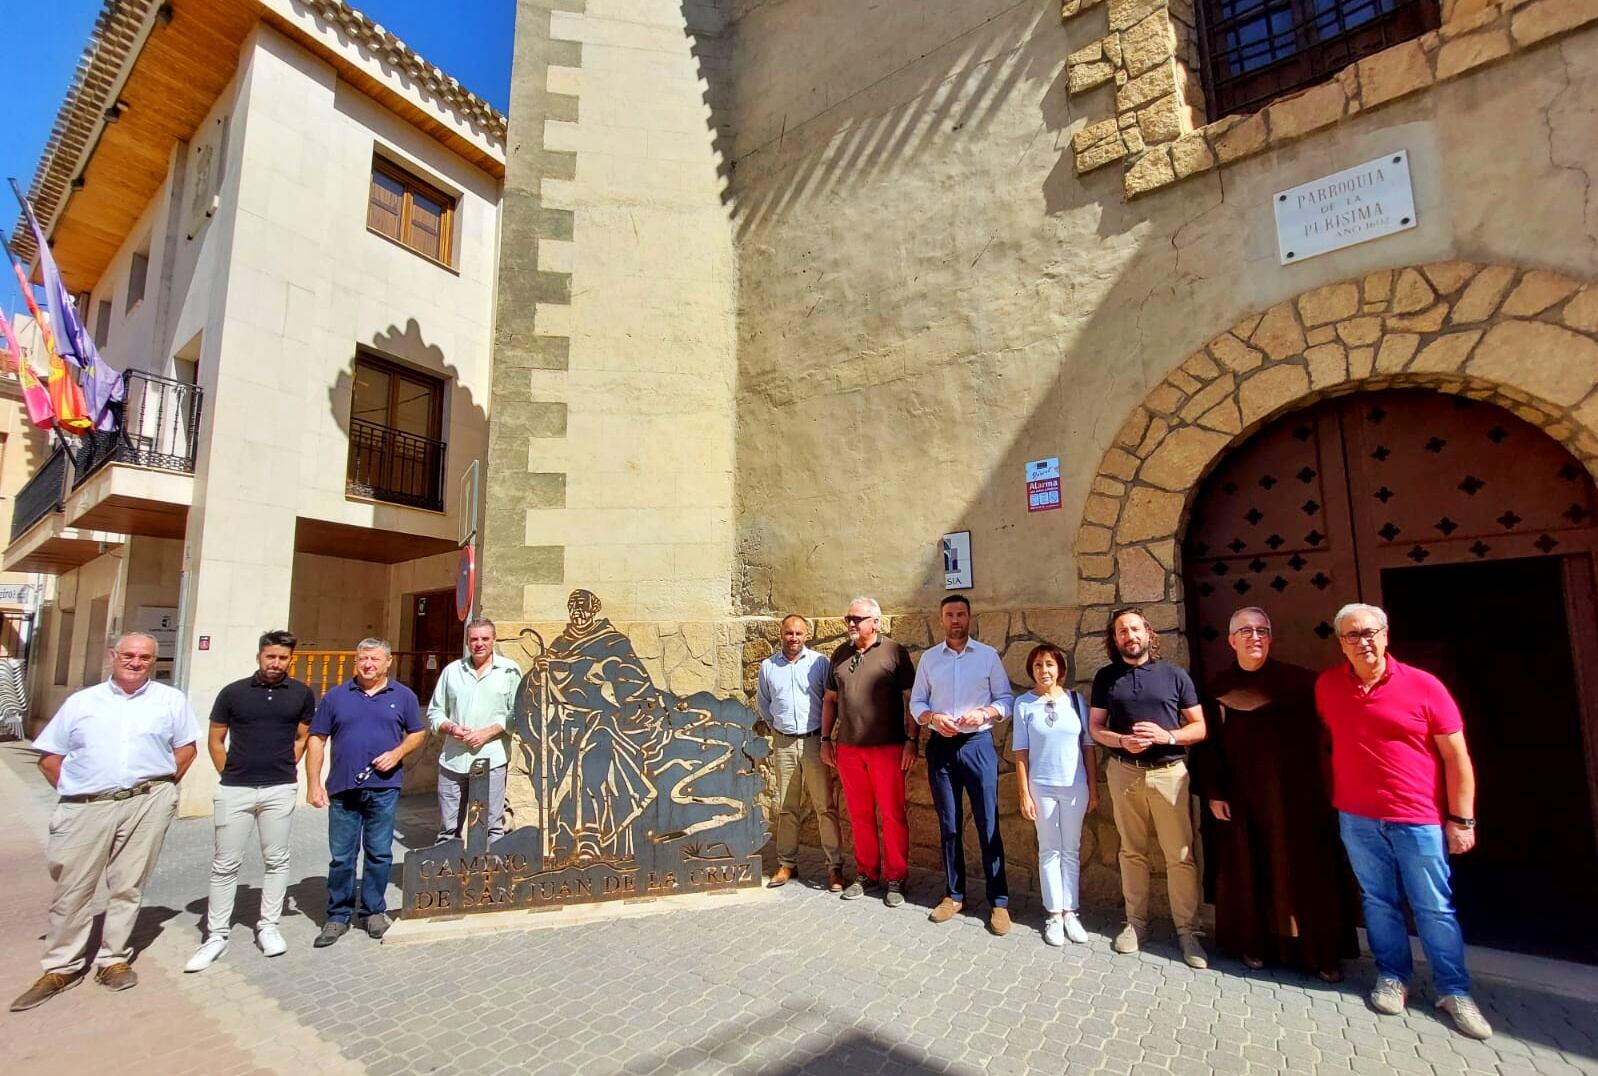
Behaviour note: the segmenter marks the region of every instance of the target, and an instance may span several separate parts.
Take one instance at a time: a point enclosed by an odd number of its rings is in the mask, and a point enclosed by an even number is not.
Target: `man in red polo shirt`
[[[1349,604],[1338,611],[1334,623],[1346,662],[1322,672],[1316,684],[1316,705],[1332,744],[1333,802],[1339,813],[1340,833],[1362,893],[1368,940],[1379,974],[1369,1002],[1377,1012],[1393,1015],[1403,1012],[1413,959],[1402,904],[1407,900],[1434,976],[1439,1002],[1463,1034],[1483,1040],[1491,1034],[1490,1026],[1471,997],[1462,936],[1453,908],[1448,855],[1466,853],[1475,845],[1474,776],[1458,707],[1443,684],[1428,672],[1402,664],[1387,653],[1388,619],[1382,609],[1366,604]]]

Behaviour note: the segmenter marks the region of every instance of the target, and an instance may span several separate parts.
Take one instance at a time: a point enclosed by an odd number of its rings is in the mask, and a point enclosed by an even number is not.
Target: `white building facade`
[[[276,0],[108,0],[30,192],[70,289],[88,295],[83,310],[108,362],[129,375],[122,432],[78,439],[44,460],[18,495],[4,567],[53,577],[38,621],[30,671],[34,728],[72,691],[103,676],[107,640],[123,630],[153,629],[163,645],[158,675],[187,690],[202,721],[221,686],[250,672],[260,632],[285,626],[301,637],[300,675],[316,684],[350,674],[342,655],[364,636],[386,637],[403,653],[395,673],[423,692],[460,644],[452,602],[462,529],[460,477],[484,452],[505,120],[347,5]],[[184,783],[184,811],[207,811],[214,774],[198,772]]]

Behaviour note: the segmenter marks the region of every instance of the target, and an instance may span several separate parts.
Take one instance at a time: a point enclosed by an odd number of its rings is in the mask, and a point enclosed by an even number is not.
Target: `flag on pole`
[[[87,405],[83,393],[71,375],[57,350],[56,340],[50,323],[39,308],[20,265],[13,261],[12,265],[30,313],[38,326],[48,359],[48,364],[44,388],[52,414],[52,423],[65,430],[83,432],[93,427],[94,423],[87,417]]]
[[[115,429],[116,421],[109,405],[123,401],[125,391],[121,375],[100,358],[93,339],[79,317],[30,204],[17,192],[35,238],[47,303],[54,326],[59,332],[52,354],[52,369],[48,384],[55,382],[54,361],[58,359],[71,364],[81,377],[83,405],[77,413],[87,418],[87,425],[75,428]],[[63,415],[58,406],[58,418]]]
[[[21,386],[23,398],[29,420],[35,427],[48,428],[54,425],[54,413],[45,389],[39,382],[14,333],[9,317],[0,316],[0,331],[3,335],[7,353],[5,363],[8,369],[14,364]]]

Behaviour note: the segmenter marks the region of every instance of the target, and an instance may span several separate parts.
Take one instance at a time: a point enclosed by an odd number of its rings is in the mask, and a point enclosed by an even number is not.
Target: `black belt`
[[[147,794],[160,785],[175,783],[175,777],[169,775],[149,779],[131,787],[107,792],[87,794],[63,795],[59,796],[60,802],[71,803],[88,803],[114,801],[121,801]]]
[[[1151,769],[1164,768],[1185,761],[1185,755],[1180,755],[1154,759],[1144,759],[1119,755],[1113,757],[1118,761],[1142,769]]]
[[[812,731],[798,734],[787,733],[780,730],[773,730],[782,735],[792,738],[804,738],[817,737],[821,735],[821,730],[817,729]]]

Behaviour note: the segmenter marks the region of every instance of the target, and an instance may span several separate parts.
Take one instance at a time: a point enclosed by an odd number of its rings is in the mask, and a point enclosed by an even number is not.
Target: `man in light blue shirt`
[[[437,790],[441,821],[438,838],[440,842],[460,836],[467,812],[466,794],[471,765],[480,758],[489,763],[489,841],[496,840],[503,834],[509,729],[522,673],[516,662],[496,652],[496,626],[488,619],[473,619],[466,627],[466,643],[470,656],[449,663],[440,675],[427,711],[428,726],[446,736],[439,762]]]
[[[816,815],[819,838],[829,866],[829,891],[841,892],[844,886],[836,791],[832,773],[821,757],[821,719],[828,667],[827,658],[807,646],[809,623],[802,615],[790,614],[781,622],[781,650],[761,662],[757,685],[757,709],[772,731],[775,780],[774,796],[777,807],[775,838],[779,867],[767,884],[773,888],[783,885],[796,875],[799,837],[807,803]]]
[[[928,917],[933,923],[947,922],[964,907],[966,882],[961,795],[969,799],[982,857],[990,912],[988,930],[999,937],[1008,933],[1010,924],[1003,845],[998,823],[997,789],[998,779],[997,754],[991,730],[996,722],[1009,718],[1013,691],[996,649],[969,637],[971,606],[963,595],[950,595],[941,602],[940,617],[946,639],[922,654],[911,693],[910,710],[917,723],[933,729],[926,751],[930,787],[940,826],[947,895]]]

